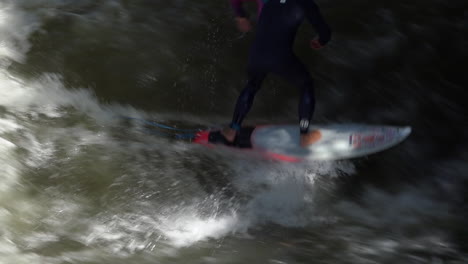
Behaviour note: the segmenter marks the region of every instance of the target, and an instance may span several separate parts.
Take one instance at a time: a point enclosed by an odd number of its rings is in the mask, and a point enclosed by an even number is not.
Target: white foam
[[[46,74],[34,81],[26,82],[14,78],[7,73],[6,68],[10,61],[24,62],[25,56],[32,46],[29,40],[31,34],[40,29],[44,17],[54,16],[60,6],[67,3],[62,0],[53,1],[49,0],[39,1],[29,1],[13,0],[0,2],[0,33],[2,37],[0,41],[0,106],[5,106],[7,110],[25,113],[32,115],[44,114],[50,117],[61,117],[64,113],[62,107],[72,107],[83,113],[91,116],[100,122],[111,122],[116,120],[115,116],[119,114],[125,114],[143,118],[142,114],[130,107],[125,107],[118,105],[108,106],[100,104],[91,90],[82,88],[72,89],[65,88],[60,76],[52,73]]]
[[[70,221],[80,219],[76,216],[80,213],[80,207],[65,195],[54,193],[58,199],[54,199],[53,191],[49,190],[46,192],[44,191],[34,199],[23,195],[19,192],[12,193],[7,208],[13,208],[4,213],[0,210],[0,230],[2,234],[0,238],[0,263],[63,263],[60,257],[49,257],[46,255],[39,254],[30,249],[46,248],[47,246],[57,244],[63,238],[73,234],[73,225],[69,225]],[[17,228],[11,228],[21,226],[21,236],[17,236]],[[79,224],[79,220],[73,223]]]
[[[24,61],[26,52],[30,49],[31,45],[28,39],[32,32],[36,31],[41,26],[38,17],[33,13],[24,11],[16,6],[17,2],[11,1],[5,1],[0,4],[0,34],[2,37],[0,44],[0,58],[4,59],[8,59],[20,62]]]
[[[186,247],[205,240],[217,239],[234,234],[247,234],[249,229],[256,228],[266,223],[272,222],[287,227],[303,227],[316,222],[323,222],[324,218],[319,214],[315,214],[315,200],[328,187],[322,186],[316,186],[322,176],[336,177],[338,170],[352,172],[354,168],[348,163],[339,163],[325,162],[303,167],[266,163],[261,165],[257,164],[250,167],[243,163],[239,169],[233,182],[236,189],[252,197],[244,204],[232,204],[230,212],[219,214],[215,211],[208,215],[200,213],[205,210],[199,206],[189,205],[184,205],[165,213],[160,210],[157,216],[152,221],[157,229],[171,246],[178,247]]]
[[[171,215],[170,217],[163,219],[163,223],[160,227],[161,232],[165,235],[172,245],[178,247],[182,247],[189,246],[197,242],[209,239],[217,239],[234,232],[239,231],[238,219],[236,215],[215,216],[204,218],[200,217],[196,212],[191,212],[193,213],[178,215]]]
[[[15,158],[14,152],[16,145],[10,141],[4,138],[0,135],[0,165],[1,163],[0,170],[0,198],[8,197],[11,189],[16,183],[19,176],[19,169],[20,163],[19,165]]]
[[[277,169],[271,166],[253,171],[242,177],[235,185],[243,189],[243,191],[252,195],[252,199],[248,203],[245,208],[245,215],[241,218],[249,222],[244,225],[254,226],[265,223],[272,222],[283,226],[294,227],[303,227],[316,221],[322,220],[318,214],[315,219],[314,214],[315,206],[317,197],[323,194],[326,185],[316,185],[325,174],[329,181],[338,167],[331,162],[318,162],[313,166],[288,166],[283,164],[277,165]]]
[[[72,107],[81,113],[88,115],[100,123],[111,123],[117,121],[116,117],[120,114],[137,117],[144,118],[145,114],[129,106],[113,105],[104,105],[99,102],[91,90],[82,88],[72,89],[68,89],[64,87],[61,77],[55,74],[44,74],[41,78],[29,83],[23,82],[5,74],[0,73],[0,106],[4,106],[10,111],[26,113],[33,115],[42,114],[54,118],[60,117],[67,112],[62,108],[67,107]]]

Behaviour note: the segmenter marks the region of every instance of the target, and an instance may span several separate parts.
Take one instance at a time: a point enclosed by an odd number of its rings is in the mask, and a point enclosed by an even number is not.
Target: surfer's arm
[[[305,11],[306,16],[308,20],[312,25],[317,32],[319,37],[318,41],[322,46],[327,44],[330,41],[331,37],[331,30],[328,24],[327,24],[320,11],[319,8],[313,0],[302,0]]]
[[[243,7],[243,1],[241,0],[230,0],[231,6],[233,10],[236,17],[242,18],[246,18],[247,16],[247,14],[244,8]]]
[[[233,10],[236,17],[243,18],[247,18],[248,16],[248,15],[243,6],[243,2],[247,1],[245,0],[230,0],[231,6]],[[256,2],[257,8],[257,14],[259,15],[263,6],[263,0],[253,0]]]
[[[258,16],[259,16],[263,7],[263,0],[258,0],[256,1],[257,5],[257,12]]]
[[[233,8],[236,18],[236,22],[238,30],[244,33],[248,32],[250,31],[252,27],[250,22],[248,18],[247,19],[247,14],[244,8],[243,7],[243,2],[246,0],[230,0],[232,8]],[[258,11],[259,13],[262,7],[262,0],[257,0],[257,5]]]

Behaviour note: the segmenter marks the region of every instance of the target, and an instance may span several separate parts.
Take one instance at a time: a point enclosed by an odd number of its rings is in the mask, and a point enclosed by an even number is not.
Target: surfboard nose
[[[402,138],[405,138],[410,135],[410,134],[412,130],[410,126],[405,126],[407,127],[403,127],[399,128],[398,132],[399,130],[399,132],[402,136]]]

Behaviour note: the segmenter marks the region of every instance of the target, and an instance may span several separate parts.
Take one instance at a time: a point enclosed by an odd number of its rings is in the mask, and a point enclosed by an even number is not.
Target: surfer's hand
[[[314,39],[310,41],[310,44],[311,48],[316,49],[317,49],[317,50],[322,48],[323,47],[320,43],[318,39]]]
[[[243,34],[244,33],[251,31],[251,24],[249,20],[247,18],[243,17],[236,17],[236,21],[239,32],[240,30]]]

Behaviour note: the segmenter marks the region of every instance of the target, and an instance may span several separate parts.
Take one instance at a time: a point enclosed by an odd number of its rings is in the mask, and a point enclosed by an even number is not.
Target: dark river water
[[[248,50],[255,33],[242,34],[237,32],[228,0],[172,0],[0,0],[0,264],[135,263],[139,264],[170,263],[289,263],[406,263],[457,264],[468,263],[468,117],[468,1],[415,0],[411,1],[329,0],[316,1],[333,31],[332,42],[319,52],[308,48],[308,40],[316,34],[310,24],[304,23],[298,32],[294,49],[316,80],[317,105],[313,123],[357,123],[411,126],[413,131],[409,138],[395,148],[361,159],[293,164],[268,161],[221,151],[208,151],[203,147],[154,134],[155,128],[123,116],[155,121],[179,127],[194,128],[219,126],[229,123],[235,101],[245,82]],[[265,82],[246,121],[252,123],[296,122],[298,90],[272,75]],[[255,14],[255,5],[247,5],[248,10]]]

